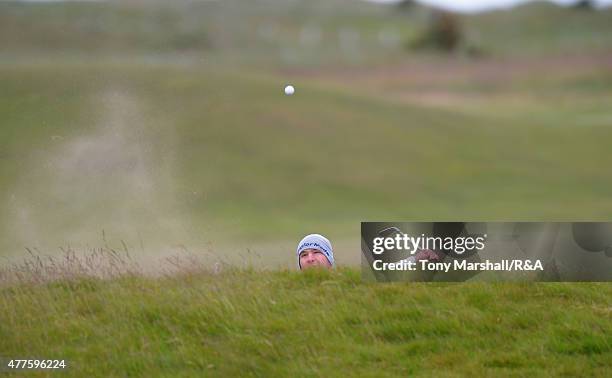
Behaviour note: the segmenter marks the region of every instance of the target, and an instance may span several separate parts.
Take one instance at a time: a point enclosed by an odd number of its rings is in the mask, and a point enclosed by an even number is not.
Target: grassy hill
[[[573,53],[577,54],[598,51],[609,51],[612,44],[608,20],[612,12],[609,7],[598,11],[591,9],[579,9],[568,7],[563,7],[544,1],[534,1],[511,9],[484,13],[478,15],[465,17],[466,34],[476,46],[480,46],[486,51],[506,56],[521,56]]]
[[[0,9],[2,139],[0,190],[7,224],[23,232],[22,242],[42,233],[76,228],[86,214],[96,214],[94,235],[107,228],[124,229],[144,218],[170,218],[166,229],[184,229],[182,217],[197,230],[214,220],[224,230],[248,240],[317,227],[353,233],[356,220],[450,217],[539,219],[579,214],[586,218],[604,218],[611,213],[606,191],[611,179],[598,168],[608,155],[606,149],[610,76],[606,68],[609,11],[588,12],[535,3],[509,11],[462,17],[468,41],[497,56],[550,55],[540,67],[521,61],[479,74],[444,77],[455,65],[437,66],[446,56],[392,73],[384,81],[364,70],[346,76],[337,73],[348,67],[399,65],[421,60],[423,56],[403,48],[427,23],[429,11],[419,6],[407,11],[354,1],[318,2],[225,1],[221,2],[92,2],[39,3],[1,2]],[[602,54],[601,63],[583,68],[580,62],[565,71],[554,73],[567,59],[558,53]],[[425,106],[412,95],[432,92],[452,106]],[[102,130],[110,123],[129,129],[132,123],[140,126],[117,139]],[[91,160],[80,148],[101,140],[120,149],[120,153],[98,144]],[[349,40],[359,34],[359,52],[338,48],[343,35]],[[298,95],[290,100],[281,96],[281,86],[290,81],[298,86]],[[382,46],[379,38],[382,32],[398,33],[398,45]],[[142,201],[135,187],[149,187],[149,196],[134,208],[128,204]],[[88,178],[100,167],[114,177]],[[579,197],[584,199],[567,209],[556,205]],[[116,209],[122,209],[132,217],[121,224]],[[135,171],[141,179],[116,186]],[[116,158],[105,166],[101,161],[110,153]],[[74,196],[74,192],[98,193],[102,196]],[[66,166],[61,175],[51,164]],[[265,211],[267,228],[258,221]],[[302,38],[305,31],[319,37]],[[295,71],[282,71],[277,67],[293,67]],[[62,161],[68,147],[73,153]],[[317,153],[296,153],[316,148]],[[477,60],[466,63],[479,68]]]
[[[612,179],[600,166],[609,156],[610,129],[606,127],[608,89],[586,86],[579,80],[559,98],[555,86],[547,93],[546,86],[509,89],[505,86],[483,92],[496,101],[476,113],[460,107],[435,107],[378,96],[376,90],[359,91],[359,84],[341,90],[332,80],[325,84],[295,75],[296,94],[292,98],[282,95],[282,75],[239,72],[211,67],[152,66],[133,64],[68,64],[3,67],[0,106],[3,116],[0,191],[2,195],[4,241],[15,246],[39,246],[46,252],[71,240],[86,240],[96,245],[102,230],[137,247],[139,234],[144,241],[191,244],[227,238],[254,242],[298,235],[310,229],[326,230],[334,239],[357,234],[361,219],[605,219],[612,211],[608,190]],[[531,111],[516,112],[516,101],[504,101],[505,96],[524,96],[527,104],[534,89],[541,92],[539,105]],[[471,86],[454,90],[455,96],[481,91]],[[560,100],[566,105],[562,113],[557,110]],[[435,83],[420,89],[436,88]]]
[[[213,272],[197,270],[164,278],[120,277],[107,281],[83,278],[36,285],[29,284],[0,288],[0,350],[3,356],[65,359],[69,367],[65,376],[137,375],[142,376],[424,376],[561,376],[604,376],[610,371],[612,351],[611,285],[607,284],[363,284],[357,270],[341,269],[335,272],[307,272],[235,270]]]
[[[397,7],[350,0],[326,1],[311,1],[227,0],[223,1],[176,1],[172,2],[128,1],[33,3],[5,1],[0,4],[0,43],[3,59],[9,59],[17,54],[42,53],[51,55],[74,54],[196,54],[228,64],[271,65],[285,66],[358,65],[409,60],[414,53],[407,47],[420,37],[431,21],[432,9],[416,4],[404,11]],[[507,11],[497,11],[474,15],[461,15],[457,17],[463,37],[462,51],[473,48],[491,56],[522,56],[609,51],[611,43],[610,9],[592,10],[567,8],[536,1]]]

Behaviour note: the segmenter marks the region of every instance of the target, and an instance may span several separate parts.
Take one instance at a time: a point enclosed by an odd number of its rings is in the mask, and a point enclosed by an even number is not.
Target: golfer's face
[[[324,267],[329,268],[331,265],[323,253],[317,249],[307,249],[303,251],[299,255],[301,269],[306,269],[314,267]]]

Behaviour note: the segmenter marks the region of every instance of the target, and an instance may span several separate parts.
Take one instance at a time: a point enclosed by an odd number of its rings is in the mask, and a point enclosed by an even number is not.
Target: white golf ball
[[[284,91],[286,95],[290,95],[294,94],[295,90],[295,88],[291,85],[287,85],[284,89]]]

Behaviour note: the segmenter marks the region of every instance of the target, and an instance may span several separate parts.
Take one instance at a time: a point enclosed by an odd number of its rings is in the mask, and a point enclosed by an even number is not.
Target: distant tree
[[[401,11],[406,11],[410,10],[415,7],[416,3],[414,0],[402,0],[396,4],[397,9],[398,9]]]
[[[581,9],[586,10],[594,9],[594,4],[592,0],[578,0],[575,4],[574,2],[573,8],[577,9]]]
[[[426,28],[418,39],[414,42],[413,47],[418,48],[428,48],[451,52],[456,50],[461,44],[463,37],[461,25],[458,17],[453,13],[441,10],[433,10],[430,20]]]

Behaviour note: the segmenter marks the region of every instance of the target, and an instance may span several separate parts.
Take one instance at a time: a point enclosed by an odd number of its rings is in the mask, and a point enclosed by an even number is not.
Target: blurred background
[[[133,1],[0,1],[0,264],[23,255],[28,250],[51,255],[69,247],[82,251],[102,245],[120,246],[152,265],[159,257],[186,252],[232,262],[250,262],[268,267],[294,267],[296,244],[303,235],[314,232],[330,237],[340,265],[360,262],[359,221],[457,221],[610,220],[612,213],[612,10],[610,1],[430,0],[426,1],[286,0]],[[296,94],[287,97],[282,90],[287,83],[295,86]]]

